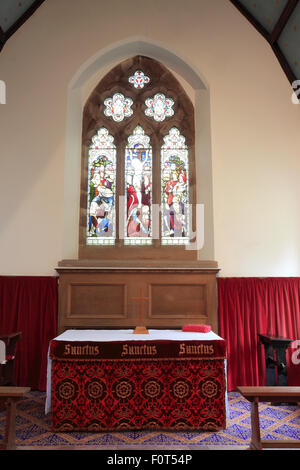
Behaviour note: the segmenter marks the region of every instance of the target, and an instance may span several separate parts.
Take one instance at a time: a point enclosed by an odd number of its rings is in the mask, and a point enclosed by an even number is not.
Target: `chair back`
[[[1,364],[5,363],[6,357],[6,346],[4,341],[0,340],[0,364]]]

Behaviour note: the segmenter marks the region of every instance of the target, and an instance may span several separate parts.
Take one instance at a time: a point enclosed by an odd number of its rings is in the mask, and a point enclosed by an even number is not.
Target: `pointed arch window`
[[[80,235],[79,247],[80,257],[94,257],[98,258],[126,253],[126,257],[142,257],[141,253],[156,253],[157,257],[163,256],[171,247],[182,250],[190,242],[193,210],[192,206],[195,201],[194,112],[192,103],[180,83],[163,65],[152,59],[141,56],[137,56],[118,65],[102,79],[90,97],[84,109],[83,118],[83,128]]]

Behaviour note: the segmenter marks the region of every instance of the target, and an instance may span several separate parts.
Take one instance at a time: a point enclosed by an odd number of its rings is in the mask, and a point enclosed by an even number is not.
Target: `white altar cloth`
[[[184,341],[219,340],[223,339],[211,331],[207,333],[191,332],[184,332],[181,330],[162,330],[150,329],[148,334],[133,334],[134,329],[114,330],[79,330],[67,330],[63,333],[55,338],[55,340],[68,341],[129,341],[165,340]]]

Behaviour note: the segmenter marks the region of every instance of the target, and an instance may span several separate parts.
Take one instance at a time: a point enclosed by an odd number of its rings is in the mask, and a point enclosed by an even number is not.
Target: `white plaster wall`
[[[0,105],[0,275],[52,275],[59,260],[74,254],[78,213],[70,214],[63,209],[76,203],[79,184],[74,167],[74,180],[64,195],[66,157],[73,162],[67,137],[77,122],[67,121],[70,87],[83,65],[93,57],[111,49],[113,44],[125,44],[137,38],[165,49],[189,65],[208,87],[210,97],[197,94],[195,99],[210,107],[210,120],[205,131],[206,144],[198,147],[209,155],[210,147],[207,137],[211,128],[213,217],[214,233],[214,257],[219,263],[222,276],[300,276],[300,225],[299,221],[300,191],[298,182],[300,171],[300,106],[292,104],[290,85],[268,45],[227,0],[151,0],[112,0],[105,2],[94,0],[52,0],[44,3],[37,11],[7,43],[0,55],[0,79],[5,81],[7,88],[6,105]],[[204,174],[209,175],[209,167],[199,156]],[[74,151],[80,143],[80,136],[74,136]],[[193,77],[185,77],[192,87]],[[79,102],[83,99],[81,83]]]

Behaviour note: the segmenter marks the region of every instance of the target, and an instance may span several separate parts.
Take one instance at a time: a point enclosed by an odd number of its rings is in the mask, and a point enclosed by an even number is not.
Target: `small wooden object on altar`
[[[149,333],[148,329],[144,326],[137,326],[134,331],[133,334],[149,334]]]
[[[135,300],[139,300],[140,304],[139,313],[139,326],[136,326],[135,330],[134,330],[133,334],[149,334],[149,333],[148,329],[144,326],[143,325],[143,301],[149,301],[150,299],[150,297],[143,297],[142,287],[140,290],[140,297],[134,297],[130,299]]]

